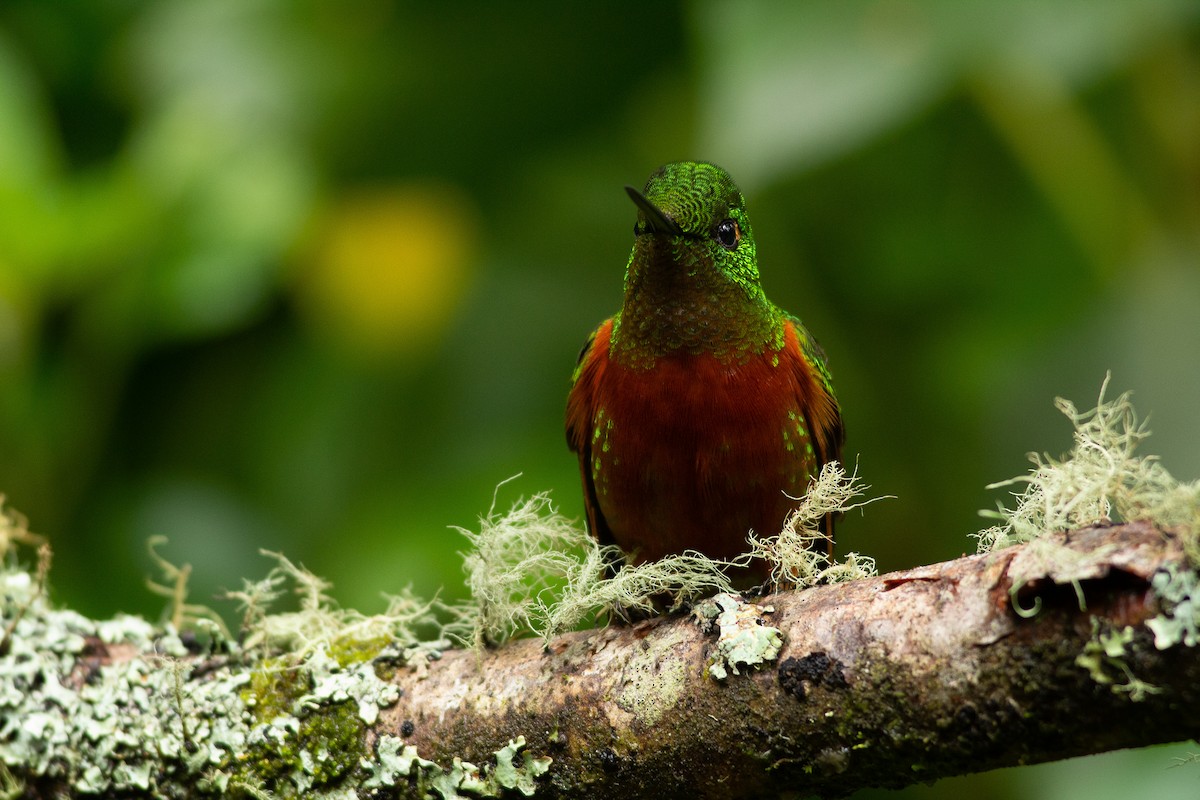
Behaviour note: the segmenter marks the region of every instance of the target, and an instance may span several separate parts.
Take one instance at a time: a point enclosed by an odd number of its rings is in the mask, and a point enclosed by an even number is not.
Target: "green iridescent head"
[[[638,241],[634,248],[669,243],[678,261],[706,261],[715,265],[730,279],[746,288],[759,282],[754,240],[743,196],[726,171],[712,163],[683,161],[664,165],[651,175],[641,193],[629,186],[625,188],[640,210],[635,230]]]
[[[711,163],[685,161],[666,164],[651,175],[643,191],[625,187],[639,211],[634,231],[635,241],[625,275],[625,295],[621,310],[614,318],[610,344],[612,357],[623,364],[648,369],[662,356],[678,352],[713,354],[722,360],[744,359],[768,346],[779,349],[784,315],[766,299],[760,281],[755,244],[743,197],[727,172]]]

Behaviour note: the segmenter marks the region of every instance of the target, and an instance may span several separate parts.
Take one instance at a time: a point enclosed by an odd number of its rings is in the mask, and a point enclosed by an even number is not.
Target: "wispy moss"
[[[859,480],[857,472],[847,475],[843,466],[835,461],[824,465],[818,477],[811,482],[807,492],[778,535],[765,537],[751,536],[749,540],[752,555],[766,561],[771,567],[771,580],[777,586],[807,587],[820,583],[836,583],[868,577],[877,574],[874,559],[851,552],[840,562],[831,562],[823,547],[813,548],[827,536],[820,528],[827,516],[862,507],[881,498],[852,502],[870,488]]]
[[[463,566],[471,599],[467,613],[470,622],[468,640],[476,644],[499,643],[522,631],[543,632],[547,625],[547,611],[568,580],[577,579],[583,566],[595,562],[600,571],[607,559],[616,557],[619,551],[598,547],[584,530],[556,511],[547,494],[541,493],[517,502],[507,513],[499,514],[493,509],[480,518],[478,532],[459,528],[471,547],[463,554]]]
[[[285,653],[298,663],[315,649],[328,648],[348,662],[348,654],[357,653],[366,660],[378,653],[380,643],[385,641],[397,649],[413,648],[440,640],[443,622],[438,615],[439,603],[418,599],[407,588],[402,594],[387,597],[387,609],[371,616],[355,610],[340,608],[329,594],[330,584],[302,567],[295,564],[280,553],[262,552],[277,563],[263,580],[244,582],[243,589],[226,593],[227,598],[238,601],[242,611],[242,647],[244,651],[271,654]],[[288,594],[293,596],[298,607],[293,611],[276,610],[276,606]]]
[[[839,463],[827,463],[778,536],[748,539],[746,555],[730,561],[715,560],[693,550],[641,564],[626,564],[620,548],[598,544],[582,527],[558,513],[544,492],[517,502],[505,515],[492,510],[480,519],[479,531],[460,530],[472,546],[463,558],[472,599],[453,628],[468,642],[497,644],[525,630],[547,638],[596,618],[625,618],[634,613],[651,613],[664,606],[675,610],[688,601],[731,590],[730,570],[746,567],[755,556],[770,563],[775,584],[805,587],[820,582],[847,581],[876,574],[874,560],[852,552],[836,564],[811,547],[822,535],[820,525],[825,516],[858,508],[874,501],[852,502],[867,489],[854,474],[848,477]]]
[[[636,565],[624,564],[610,577],[606,577],[603,553],[604,549],[596,545],[569,575],[565,590],[541,612],[544,624],[541,634],[546,637],[572,628],[595,614],[609,614],[624,618],[635,612],[651,613],[656,609],[656,598],[665,598],[667,608],[677,609],[690,600],[720,592],[731,592],[730,581],[725,571],[736,563],[716,560],[694,551],[668,556],[660,560]]]
[[[1014,493],[1015,506],[981,514],[999,519],[1000,523],[978,534],[980,553],[1015,544],[1028,544],[1011,562],[1013,607],[1020,616],[1033,617],[1041,610],[1039,597],[1028,610],[1017,606],[1017,593],[1031,578],[1048,577],[1061,584],[1070,583],[1075,589],[1081,611],[1087,609],[1081,581],[1094,576],[1094,568],[1117,547],[1113,543],[1090,553],[1080,553],[1047,536],[1055,532],[1110,521],[1147,520],[1178,535],[1192,568],[1171,564],[1151,577],[1151,589],[1163,604],[1163,612],[1147,622],[1159,650],[1181,643],[1192,647],[1200,637],[1200,595],[1195,567],[1200,561],[1200,481],[1182,482],[1171,476],[1155,456],[1138,455],[1137,448],[1151,434],[1145,422],[1138,418],[1127,391],[1113,400],[1104,399],[1111,376],[1105,376],[1095,409],[1080,412],[1071,402],[1058,397],[1056,405],[1074,426],[1072,450],[1063,458],[1030,454],[1034,468],[1026,475],[989,486],[995,488],[1024,484],[1024,490]],[[1127,664],[1128,649],[1134,647],[1134,628],[1107,629],[1094,617],[1092,634],[1075,663],[1088,670],[1093,679],[1138,701],[1158,690],[1135,675]]]
[[[624,564],[621,549],[598,544],[585,530],[556,511],[545,493],[518,502],[505,515],[492,511],[480,519],[479,531],[462,530],[472,547],[463,557],[471,599],[469,608],[461,615],[471,631],[464,637],[476,643],[500,643],[524,630],[547,638],[597,616],[623,617],[635,611],[652,612],[658,599],[665,597],[676,607],[689,599],[731,589],[726,571],[732,564],[690,552],[639,565]]]
[[[148,578],[145,585],[152,593],[168,598],[167,619],[176,631],[201,627],[207,629],[215,628],[225,640],[232,638],[219,614],[207,606],[187,602],[191,569],[191,564],[176,565],[161,556],[157,550],[169,540],[164,536],[151,536],[147,542],[147,547],[150,557],[163,576],[166,583],[160,583]]]
[[[1081,412],[1069,401],[1059,398],[1054,403],[1074,425],[1074,445],[1064,459],[1036,453],[1029,454],[1034,467],[1029,474],[990,485],[988,489],[1024,484],[1024,491],[1012,493],[1017,503],[1010,509],[998,503],[998,510],[980,512],[1001,522],[977,534],[980,553],[1032,540],[1046,533],[1083,526],[1106,520],[1149,519],[1159,525],[1181,531],[1191,562],[1200,564],[1200,480],[1185,484],[1172,477],[1155,456],[1137,455],[1136,449],[1150,434],[1145,422],[1138,419],[1127,391],[1112,401],[1104,400],[1110,377],[1104,378],[1096,408]]]

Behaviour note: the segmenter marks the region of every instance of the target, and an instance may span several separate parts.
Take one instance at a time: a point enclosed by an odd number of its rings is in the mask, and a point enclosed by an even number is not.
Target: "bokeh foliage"
[[[1024,471],[1026,450],[1065,451],[1070,435],[1050,401],[1062,394],[1087,407],[1108,368],[1117,392],[1131,387],[1157,433],[1148,445],[1183,479],[1200,475],[1200,6],[1190,0],[1094,0],[610,3],[415,3],[248,0],[146,3],[115,0],[6,0],[0,7],[0,490],[56,543],[55,594],[87,613],[159,610],[142,586],[149,535],[169,535],[168,556],[191,563],[201,596],[267,570],[256,550],[278,549],[334,581],[339,600],[369,611],[410,581],[420,593],[462,594],[457,525],[471,526],[506,477],[498,502],[548,489],[568,516],[581,513],[576,466],[563,441],[561,415],[571,366],[586,333],[617,307],[634,211],[621,190],[669,159],[706,158],[727,167],[748,194],[769,296],[804,319],[828,350],[849,426],[848,454],[877,493],[899,496],[841,524],[842,548],[874,554],[884,571],[968,552],[988,483]]]

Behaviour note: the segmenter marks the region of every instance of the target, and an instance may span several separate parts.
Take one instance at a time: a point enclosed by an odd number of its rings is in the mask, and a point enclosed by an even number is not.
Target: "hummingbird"
[[[799,320],[767,299],[761,284],[755,242],[744,197],[725,170],[711,163],[683,161],[666,164],[652,174],[642,190],[624,187],[637,209],[633,247],[625,272],[622,308],[593,332],[580,352],[567,402],[565,425],[569,449],[578,455],[589,532],[602,544],[616,543],[636,564],[693,549],[718,560],[733,558],[749,550],[747,534],[776,535],[824,463],[839,459],[845,433],[824,352]],[[832,518],[827,518],[814,548],[832,556]],[[768,577],[768,565],[755,561],[748,574]]]

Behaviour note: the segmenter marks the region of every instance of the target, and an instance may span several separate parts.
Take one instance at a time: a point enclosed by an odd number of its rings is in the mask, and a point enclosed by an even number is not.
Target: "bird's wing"
[[[808,426],[817,460],[814,470],[814,477],[818,475],[825,464],[840,459],[845,437],[845,431],[838,402],[833,387],[824,352],[798,319],[788,316],[786,322],[793,330],[801,358],[793,359],[797,372],[798,401]],[[824,548],[826,555],[832,559],[833,554],[835,514],[827,514],[821,527],[827,541]]]
[[[565,418],[566,439],[570,450],[578,454],[585,507],[589,531],[602,544],[612,544],[614,540],[599,508],[591,467],[592,457],[591,447],[596,409],[596,384],[607,364],[612,321],[608,320],[589,336],[580,352],[572,378],[572,387],[568,396]]]
[[[845,440],[845,432],[839,405],[833,386],[824,351],[798,319],[789,316],[785,322],[793,328],[803,361],[796,362],[798,367],[807,374],[797,375],[802,395],[800,402],[810,429],[818,459],[818,468],[831,461],[840,460],[842,447]]]

